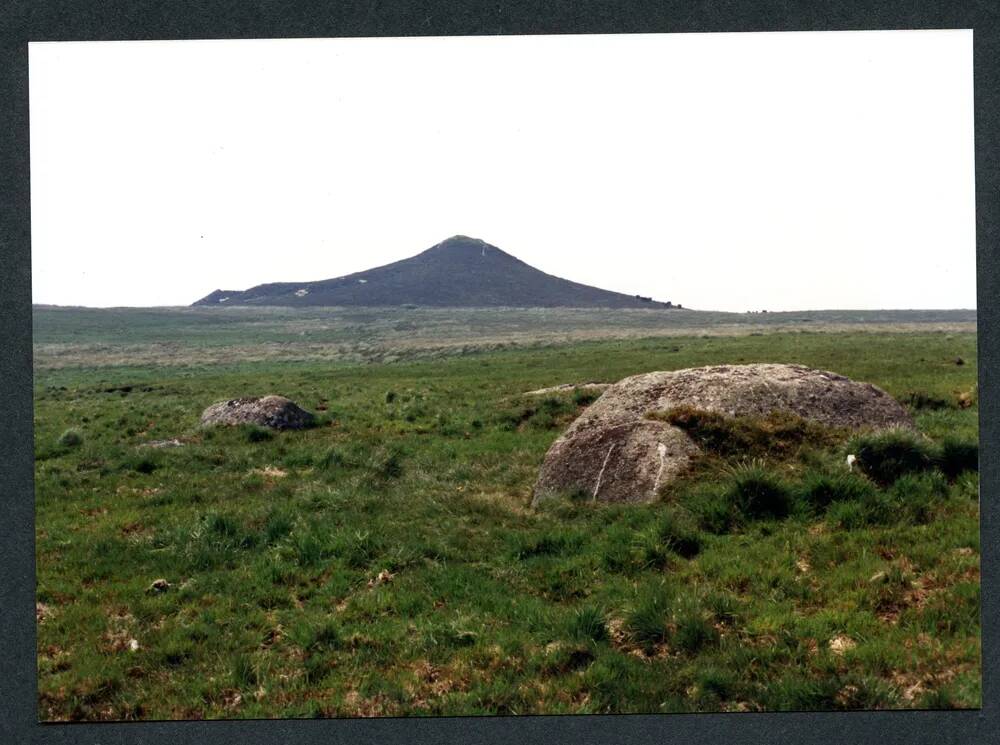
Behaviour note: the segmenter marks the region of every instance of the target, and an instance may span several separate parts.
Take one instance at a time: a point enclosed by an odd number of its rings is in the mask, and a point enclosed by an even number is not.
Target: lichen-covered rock
[[[677,476],[699,449],[682,430],[664,422],[649,420],[636,420],[618,424],[588,427],[575,431],[572,436],[562,436],[551,446],[535,486],[535,499],[550,494],[572,492],[581,499],[621,502],[643,502],[655,495],[660,485]]]
[[[678,475],[700,450],[685,432],[665,422],[648,420],[647,415],[686,406],[731,416],[765,416],[774,412],[787,412],[827,426],[861,429],[912,428],[914,423],[904,407],[875,385],[853,381],[835,373],[785,363],[714,366],[631,376],[611,386],[577,418],[547,452],[534,489],[533,503],[557,494],[575,493],[606,502],[649,502],[656,498],[659,487]]]
[[[201,416],[202,426],[252,424],[275,429],[300,429],[311,426],[315,421],[315,415],[302,409],[289,399],[275,394],[258,398],[245,398],[233,399],[216,403],[206,409]]]

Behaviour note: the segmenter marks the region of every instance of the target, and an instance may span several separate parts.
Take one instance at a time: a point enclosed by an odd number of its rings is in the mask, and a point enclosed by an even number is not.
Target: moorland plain
[[[235,307],[120,308],[106,309],[39,306],[34,309],[34,359],[36,368],[125,365],[190,365],[264,361],[393,362],[435,358],[502,349],[532,347],[580,341],[683,336],[735,336],[774,332],[828,333],[850,331],[906,332],[916,331],[975,332],[975,310],[881,311],[824,311],[728,313],[679,309],[659,310],[544,308],[335,308]]]
[[[666,311],[159,309],[96,310],[37,308],[35,398],[39,709],[41,719],[88,719],[499,714],[943,707],[980,706],[978,475],[954,458],[977,442],[975,312],[865,312],[732,315]],[[792,437],[777,450],[750,438],[746,452],[714,452],[649,506],[601,504],[568,498],[530,508],[532,487],[547,447],[592,398],[586,391],[527,397],[523,392],[564,383],[617,380],[632,374],[715,363],[795,362],[874,383],[907,404],[927,442],[915,442],[921,465],[879,479],[846,472],[844,458],[862,443],[831,436]],[[198,428],[201,410],[222,398],[283,394],[319,416],[318,427],[300,431]],[[764,482],[782,510],[746,510],[746,484]],[[142,443],[177,438],[179,447],[149,448]]]

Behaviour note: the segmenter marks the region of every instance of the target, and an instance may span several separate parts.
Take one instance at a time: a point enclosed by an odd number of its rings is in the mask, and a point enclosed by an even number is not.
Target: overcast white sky
[[[457,232],[481,238],[547,272],[604,288],[706,309],[975,308],[975,270],[972,31],[903,31],[797,33],[391,39],[31,43],[30,76],[33,285],[35,303],[100,306],[187,305],[216,288],[241,290],[262,282],[320,280],[406,258]]]

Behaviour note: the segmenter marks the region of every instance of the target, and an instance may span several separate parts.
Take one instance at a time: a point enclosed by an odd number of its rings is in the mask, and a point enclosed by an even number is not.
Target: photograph
[[[33,41],[28,44],[37,703],[38,722],[934,710],[982,708],[976,208],[972,29],[95,41]]]

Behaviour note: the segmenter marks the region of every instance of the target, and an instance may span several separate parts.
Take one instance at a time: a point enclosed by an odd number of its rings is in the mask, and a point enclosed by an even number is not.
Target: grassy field
[[[974,471],[950,468],[947,454],[977,442],[976,339],[967,319],[931,319],[948,326],[872,331],[791,332],[780,325],[725,336],[709,327],[614,340],[530,339],[538,348],[484,350],[471,344],[460,354],[407,362],[407,347],[382,340],[381,365],[340,358],[285,360],[196,355],[190,337],[170,339],[170,329],[125,324],[119,336],[105,316],[36,314],[36,455],[39,717],[46,720],[716,711],[980,706],[978,479]],[[844,473],[843,458],[859,444],[822,439],[752,455],[718,452],[648,507],[558,501],[530,509],[530,489],[548,445],[588,402],[585,396],[524,397],[522,392],[566,382],[606,380],[651,370],[753,361],[798,362],[875,383],[910,405],[937,458],[876,482]],[[201,409],[222,398],[280,392],[321,416],[316,429],[272,434],[258,429],[198,430]],[[204,343],[215,349],[281,342],[260,318],[260,337],[205,324]],[[162,334],[184,349],[174,364],[119,353],[124,344],[147,350]],[[780,509],[752,510],[742,498],[761,484]],[[153,449],[142,442],[180,438],[182,447]],[[358,332],[331,344],[357,345]]]

